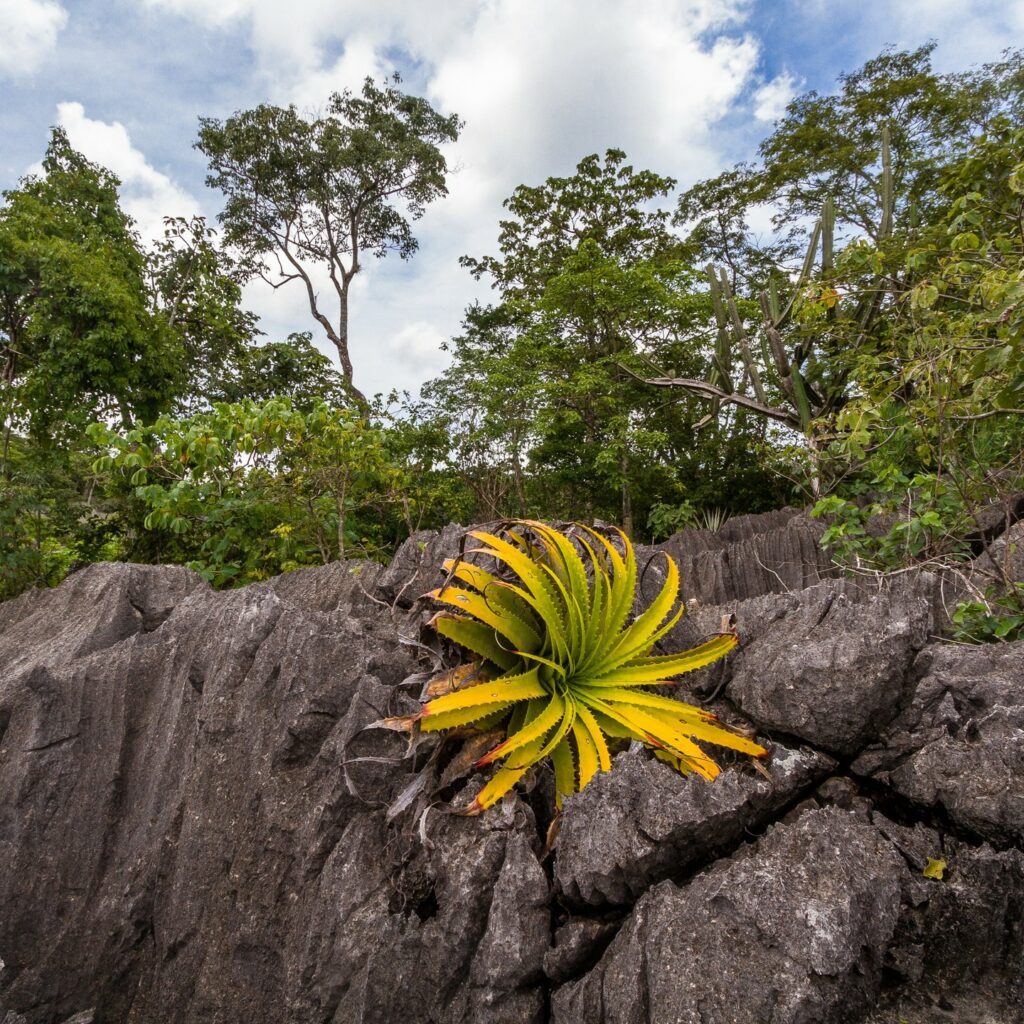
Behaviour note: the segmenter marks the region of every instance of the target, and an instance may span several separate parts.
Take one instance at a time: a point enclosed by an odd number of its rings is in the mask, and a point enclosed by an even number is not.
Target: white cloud
[[[793,76],[788,73],[783,73],[761,87],[754,94],[754,116],[759,122],[773,123],[782,117],[788,104],[795,97],[797,83]]]
[[[68,13],[57,0],[0,0],[0,75],[19,77],[30,75],[37,69],[56,46],[58,35],[67,23]]]
[[[421,320],[406,325],[388,339],[388,349],[399,366],[414,373],[433,376],[442,370],[448,361],[446,354],[441,351],[441,345],[449,339],[434,324]]]
[[[198,200],[149,163],[143,153],[133,146],[127,129],[118,120],[110,123],[88,118],[82,104],[77,102],[62,102],[57,107],[57,120],[67,133],[71,145],[91,161],[111,170],[120,179],[122,206],[135,221],[144,243],[163,236],[163,217],[168,216],[190,216],[201,211]]]
[[[373,4],[344,0],[231,0],[135,0],[243,38],[256,56],[257,71],[272,102],[294,102],[302,109],[321,109],[332,91],[357,87],[366,75],[379,78],[399,63],[412,69],[408,89],[426,95],[443,113],[457,112],[467,123],[460,140],[449,149],[449,196],[433,205],[414,229],[422,246],[410,265],[391,258],[367,264],[351,304],[350,333],[357,384],[369,393],[416,386],[445,365],[440,343],[457,331],[467,303],[490,292],[457,264],[459,255],[494,252],[503,201],[517,185],[571,172],[582,156],[612,147],[624,149],[633,165],[676,177],[684,184],[718,171],[724,162],[715,125],[748,94],[760,55],[756,41],[742,32],[751,0],[575,0],[450,0],[438,5],[415,0],[379,0]],[[287,286],[275,292],[254,283],[245,293],[270,337],[313,326],[301,287]],[[323,351],[334,354],[322,337]]]

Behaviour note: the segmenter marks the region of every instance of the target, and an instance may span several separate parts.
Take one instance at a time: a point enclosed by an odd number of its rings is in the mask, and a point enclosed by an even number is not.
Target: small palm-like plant
[[[628,624],[638,577],[634,552],[628,538],[620,532],[622,552],[600,533],[579,525],[573,538],[536,521],[520,521],[497,534],[471,530],[469,535],[483,545],[468,552],[495,559],[517,577],[506,580],[462,559],[445,561],[449,581],[429,595],[465,614],[442,613],[434,619],[437,631],[481,658],[475,682],[428,701],[414,718],[425,732],[473,725],[491,726],[508,719],[506,738],[476,763],[504,762],[465,813],[477,814],[496,803],[533,765],[549,757],[554,769],[557,799],[583,789],[598,771],[611,770],[609,740],[640,740],[681,771],[715,779],[720,769],[696,741],[716,744],[759,757],[767,753],[763,747],[721,725],[712,713],[646,689],[671,684],[672,677],[701,667],[723,656],[738,643],[734,634],[721,634],[689,651],[652,657],[653,646],[675,626],[684,610],[675,607],[680,576],[675,562],[666,555],[667,575],[663,588],[645,612]]]

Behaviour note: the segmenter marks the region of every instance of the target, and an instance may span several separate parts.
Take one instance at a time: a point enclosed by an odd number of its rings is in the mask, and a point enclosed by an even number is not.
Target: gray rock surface
[[[317,590],[290,579],[217,595],[182,574],[138,567],[104,565],[54,591],[5,610],[7,629],[0,644],[8,664],[0,685],[0,974],[0,1011],[21,1014],[28,1024],[51,1024],[95,1006],[98,1019],[152,1024],[162,1021],[531,1021],[541,1018],[543,956],[550,943],[547,880],[533,851],[540,843],[532,813],[517,800],[478,820],[431,812],[420,834],[407,819],[388,823],[384,810],[409,780],[403,736],[362,729],[401,700],[394,685],[417,667],[396,623],[372,601],[338,611]],[[160,624],[145,632],[125,595],[145,593],[159,606],[171,578],[180,600]]]
[[[997,851],[985,844],[978,846],[964,843],[919,824],[913,827],[899,826],[876,812],[871,819],[904,858],[909,869],[904,878],[903,910],[894,941],[887,954],[887,971],[898,982],[887,986],[864,1024],[887,1024],[894,1020],[917,1024],[946,1020],[964,1024],[1018,1024],[1024,1017],[1024,855],[1018,850]],[[929,879],[922,874],[929,861],[940,858],[946,863],[942,879]]]
[[[854,1020],[868,1008],[880,990],[883,960],[900,918],[902,859],[875,829],[848,812],[828,809],[805,814],[793,825],[774,827],[764,838],[680,888],[666,880],[644,895],[596,968],[579,981],[559,988],[553,996],[553,1021],[563,1024],[582,1021],[610,1024],[645,1024],[650,1021],[796,1024],[800,1022]]]
[[[1018,522],[992,542],[986,550],[975,559],[971,567],[971,582],[983,592],[989,587],[993,587],[998,591],[1003,591],[1007,582],[1024,582],[1024,522]]]
[[[819,544],[825,525],[794,508],[760,515],[738,516],[727,521],[718,532],[686,528],[657,547],[672,556],[681,568],[681,594],[687,602],[695,599],[704,604],[719,604],[767,593],[779,593],[801,589],[836,573],[831,557]]]
[[[377,591],[383,600],[409,608],[420,597],[440,584],[444,577],[439,575],[439,569],[444,559],[455,557],[463,546],[466,528],[455,524],[451,524],[439,532],[425,530],[416,532],[400,546],[389,566],[380,574],[376,581]]]
[[[684,777],[643,751],[625,752],[616,757],[612,772],[599,776],[581,793],[566,800],[559,835],[555,877],[564,895],[573,902],[588,904],[631,904],[656,882],[707,862],[715,852],[736,845],[745,835],[757,830],[831,771],[836,762],[821,753],[773,747],[769,781],[749,767],[728,767],[712,785],[697,776]]]
[[[1024,1024],[1021,708],[1023,645],[965,650],[930,642],[941,622],[935,581],[924,573],[883,584],[834,580],[818,546],[804,550],[818,525],[792,510],[731,521],[717,534],[674,537],[698,599],[670,642],[689,645],[735,613],[744,644],[728,660],[685,680],[678,693],[717,691],[724,718],[753,719],[775,747],[772,784],[734,758],[715,784],[680,777],[644,753],[623,753],[585,792],[568,800],[552,850],[544,849],[551,813],[551,777],[542,770],[480,819],[450,814],[482,783],[461,740],[426,739],[412,759],[405,735],[367,727],[378,718],[411,709],[441,647],[423,626],[432,609],[414,599],[440,582],[439,561],[458,552],[461,527],[412,538],[389,567],[352,562],[297,572],[237,591],[215,593],[184,568],[92,565],[55,590],[34,592],[0,606],[0,1020],[6,1024],[209,1024],[255,1020],[272,1024],[521,1024],[642,1021],[890,1024],[898,1020]],[[935,856],[948,862],[942,881],[921,874]],[[659,584],[657,560],[644,574],[644,594]]]
[[[915,578],[903,575],[881,590],[859,589],[834,583],[808,589],[780,606],[777,619],[756,633],[735,656],[726,695],[763,731],[786,734],[843,757],[856,753],[896,716],[904,699],[907,674],[915,656],[927,641],[932,620],[931,604]]]
[[[885,731],[880,741],[862,752],[852,765],[854,772],[876,778],[915,803],[944,810],[954,822],[976,834],[1000,843],[1024,841],[1024,641],[1012,644],[975,647],[935,645],[922,653],[915,666],[916,683],[910,702]]]

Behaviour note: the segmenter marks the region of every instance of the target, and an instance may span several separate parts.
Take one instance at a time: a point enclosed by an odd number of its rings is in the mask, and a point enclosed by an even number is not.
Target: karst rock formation
[[[293,573],[241,589],[216,593],[185,568],[102,563],[77,571],[60,587],[0,604],[0,1024],[420,1024],[898,1024],[1021,1024],[1024,1015],[1024,643],[971,647],[940,640],[956,581],[918,571],[883,580],[840,578],[819,544],[821,526],[799,511],[731,519],[720,532],[684,531],[661,546],[679,561],[689,610],[673,639],[687,646],[734,614],[743,643],[729,658],[685,679],[677,692],[753,729],[773,750],[767,778],[738,757],[714,784],[679,775],[641,749],[629,749],[566,806],[553,842],[551,781],[545,772],[480,818],[451,813],[481,782],[457,742],[432,739],[410,753],[408,736],[369,725],[413,709],[443,650],[427,623],[435,608],[420,596],[439,582],[441,560],[458,551],[461,527],[413,536],[388,567],[353,561]],[[641,601],[661,584],[664,560],[641,548]]]

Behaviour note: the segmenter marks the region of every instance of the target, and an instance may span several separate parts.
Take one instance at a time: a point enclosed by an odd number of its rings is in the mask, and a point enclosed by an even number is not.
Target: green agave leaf
[[[474,549],[474,553],[482,553],[503,562],[518,575],[526,589],[507,583],[513,592],[522,598],[536,611],[548,633],[550,650],[564,659],[568,649],[565,634],[564,609],[559,607],[558,596],[552,589],[543,569],[520,550],[507,541],[490,534],[472,530],[470,535],[490,545],[486,548]],[[518,648],[537,649],[524,644],[516,644]]]
[[[712,743],[760,758],[767,753],[760,745],[721,724],[711,712],[644,689],[652,685],[669,685],[674,677],[703,666],[728,653],[738,643],[734,634],[721,634],[689,651],[652,657],[653,646],[672,630],[685,610],[678,600],[679,572],[674,560],[666,555],[666,578],[654,601],[627,626],[637,586],[636,556],[630,540],[619,531],[617,544],[598,531],[579,524],[571,537],[542,523],[528,520],[513,523],[496,532],[469,531],[481,545],[466,553],[488,556],[503,565],[514,578],[499,577],[469,562],[445,562],[446,571],[470,589],[448,586],[432,595],[464,614],[437,616],[437,631],[504,671],[505,675],[438,697],[425,705],[418,720],[425,731],[507,719],[506,738],[477,762],[478,766],[502,762],[465,813],[478,814],[502,799],[533,765],[550,757],[555,773],[556,801],[584,788],[598,772],[611,770],[610,740],[640,740],[678,770],[714,780],[720,769],[699,744]]]
[[[679,572],[675,562],[670,556],[666,555],[667,565],[667,574],[665,582],[660,592],[645,612],[640,615],[628,628],[623,631],[619,639],[608,655],[608,659],[625,660],[624,652],[638,650],[652,643],[651,638],[657,631],[671,611],[677,597],[679,586]],[[680,616],[683,608],[679,609]]]
[[[434,626],[438,633],[484,658],[503,670],[511,670],[520,662],[515,652],[502,647],[498,640],[496,632],[493,627],[469,618],[443,615],[435,619]]]

